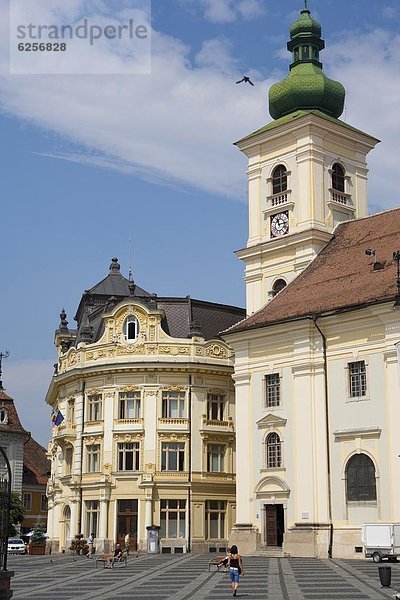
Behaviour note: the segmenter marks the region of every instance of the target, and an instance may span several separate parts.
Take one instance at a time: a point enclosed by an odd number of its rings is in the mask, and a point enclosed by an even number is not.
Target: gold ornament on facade
[[[196,347],[196,355],[198,356],[202,356],[203,354],[203,348],[199,347]]]
[[[172,385],[170,386],[166,386],[162,388],[164,390],[162,391],[171,392],[177,392],[186,391],[186,388],[181,386],[176,385]]]
[[[90,445],[99,444],[102,442],[103,438],[102,437],[98,437],[90,436],[89,437],[85,437],[84,440],[85,445]]]
[[[149,473],[154,473],[156,469],[156,465],[152,463],[147,463],[145,466],[145,471]]]
[[[179,354],[188,355],[190,354],[190,349],[189,347],[177,346],[160,346],[159,350],[160,354],[171,354],[175,356]]]
[[[139,391],[139,387],[135,385],[128,385],[121,388],[119,388],[117,389],[121,392],[132,392]]]
[[[211,345],[206,347],[206,352],[207,356],[218,358],[226,358],[228,357],[228,353],[227,349],[222,346],[218,344],[213,344]]]
[[[114,436],[114,439],[118,442],[122,442],[129,443],[140,440],[142,439],[143,435],[139,433],[135,434],[130,434],[126,433],[128,434],[118,434]]]

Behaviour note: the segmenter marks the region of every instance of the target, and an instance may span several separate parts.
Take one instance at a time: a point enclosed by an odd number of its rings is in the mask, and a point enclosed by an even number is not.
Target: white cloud
[[[237,9],[239,13],[243,18],[248,19],[253,19],[265,14],[266,10],[264,3],[257,0],[242,0],[237,3]]]
[[[87,162],[141,173],[146,177],[158,178],[235,198],[244,197],[246,187],[244,159],[232,145],[233,141],[257,128],[268,120],[265,102],[269,83],[256,78],[256,88],[235,85],[239,72],[227,41],[222,38],[205,41],[193,64],[189,58],[191,49],[176,39],[153,32],[152,74],[148,76],[4,76],[0,79],[2,110],[58,134],[78,145]],[[4,14],[0,13],[0,40],[1,72],[6,73],[8,69],[6,48],[7,36]],[[77,160],[75,152],[71,160]]]
[[[231,42],[225,38],[217,38],[204,41],[200,50],[194,60],[199,67],[204,67],[219,71],[222,73],[232,74],[238,62],[231,54]]]
[[[53,371],[53,364],[54,360],[22,360],[14,361],[10,358],[4,366],[3,382],[6,389],[6,393],[13,398],[21,423],[26,430],[31,432],[32,436],[45,447],[51,437],[51,410],[44,400],[46,395]]]
[[[341,118],[347,122],[382,140],[380,144],[371,152],[368,158],[370,184],[369,189],[370,207],[374,209],[398,205],[398,141],[400,134],[400,125],[397,108],[400,104],[400,34],[378,29],[367,34],[357,35],[353,32],[346,34],[336,43],[329,46],[323,59],[328,67],[328,75],[342,82],[346,89],[346,109]]]
[[[267,11],[263,0],[180,0],[181,4],[191,7],[196,5],[196,10],[201,9],[204,18],[214,23],[231,23],[241,18],[246,20],[250,20],[259,17]]]

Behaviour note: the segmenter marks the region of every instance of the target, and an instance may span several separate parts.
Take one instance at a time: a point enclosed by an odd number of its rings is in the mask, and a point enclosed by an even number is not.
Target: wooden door
[[[265,505],[265,542],[267,546],[277,546],[277,520],[276,505]]]

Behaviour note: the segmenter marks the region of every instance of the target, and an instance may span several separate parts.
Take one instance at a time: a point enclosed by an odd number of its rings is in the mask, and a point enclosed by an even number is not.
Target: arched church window
[[[348,461],[346,469],[346,492],[347,502],[361,502],[376,501],[376,490],[375,467],[373,461],[364,453],[353,455]]]
[[[302,49],[302,59],[304,60],[308,60],[310,56],[309,53],[309,47],[307,46],[303,46]]]
[[[126,319],[124,327],[124,332],[126,341],[130,342],[134,342],[138,339],[139,331],[139,321],[135,316],[131,316]]]
[[[272,292],[271,296],[274,297],[281,291],[285,288],[287,284],[285,280],[283,279],[279,279],[277,280],[276,280],[272,288]]]
[[[332,188],[337,191],[344,193],[345,191],[345,172],[343,168],[339,163],[335,163],[332,168]]]
[[[276,468],[281,467],[282,460],[281,443],[280,437],[277,433],[273,432],[268,435],[266,442],[266,464],[267,468]]]
[[[272,179],[273,195],[281,193],[287,190],[287,173],[286,169],[284,165],[278,165],[273,171],[272,175]]]

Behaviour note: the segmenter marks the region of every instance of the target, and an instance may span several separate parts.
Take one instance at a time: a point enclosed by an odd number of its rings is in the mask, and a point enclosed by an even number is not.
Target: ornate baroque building
[[[75,534],[95,532],[97,551],[107,550],[129,532],[132,546],[146,549],[147,526],[159,525],[162,552],[205,551],[226,546],[228,535],[235,521],[235,422],[232,351],[217,334],[245,317],[243,309],[185,298],[164,298],[150,294],[121,275],[118,260],[113,258],[108,276],[83,295],[76,314],[77,329],[69,329],[64,311],[55,338],[58,355],[57,366],[46,399],[56,413],[60,410],[65,420],[54,429],[48,452],[52,462],[52,472],[48,487],[49,517],[48,531],[53,551],[68,549]]]
[[[245,261],[248,317],[223,335],[235,352],[237,447],[250,461],[237,461],[237,521],[230,537],[245,554],[263,550],[277,555],[357,557],[362,550],[361,525],[366,522],[400,520],[399,421],[399,364],[396,350],[400,337],[399,313],[392,309],[400,307],[400,279],[396,282],[400,245],[400,208],[367,217],[367,154],[379,140],[340,121],[344,100],[344,88],[324,75],[318,54],[324,46],[320,26],[305,8],[291,28],[289,46],[293,58],[288,78],[272,86],[269,98],[273,122],[238,142],[238,146],[249,158],[249,237],[247,247],[237,254]]]

